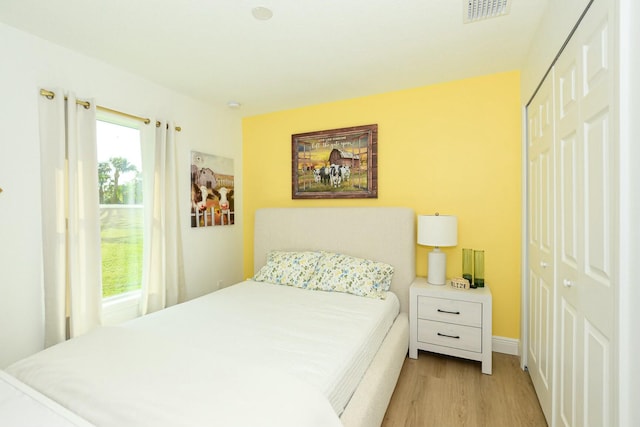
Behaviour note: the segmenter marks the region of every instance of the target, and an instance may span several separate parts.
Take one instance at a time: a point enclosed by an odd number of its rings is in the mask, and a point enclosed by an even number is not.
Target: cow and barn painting
[[[233,225],[235,220],[234,215],[234,168],[233,159],[191,151],[191,227],[203,227],[225,225]]]
[[[292,135],[292,199],[343,198],[377,198],[377,124],[305,133]]]

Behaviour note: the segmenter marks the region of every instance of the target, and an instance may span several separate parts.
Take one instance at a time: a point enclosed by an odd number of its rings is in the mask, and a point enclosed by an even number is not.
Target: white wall
[[[74,92],[79,98],[94,98],[97,104],[140,116],[172,119],[184,129],[177,135],[182,197],[182,229],[187,289],[186,300],[216,289],[221,280],[225,286],[242,279],[242,194],[241,123],[239,113],[226,109],[222,99],[219,107],[186,97],[136,76],[4,25],[0,23],[0,129],[0,187],[4,190],[0,195],[0,368],[43,348],[43,314],[41,261],[40,160],[37,101],[40,88],[55,89],[60,87]],[[236,226],[191,229],[189,220],[190,200],[190,150],[196,150],[235,159],[236,195]],[[187,66],[184,79],[189,79]]]
[[[636,0],[620,0],[618,16],[620,23],[619,43],[620,47],[620,80],[619,84],[620,100],[620,196],[621,200],[620,237],[620,290],[619,294],[620,316],[619,354],[620,384],[619,392],[620,408],[619,426],[635,426],[640,420],[640,407],[637,403],[640,395],[640,366],[637,362],[637,358],[640,353],[640,344],[638,328],[640,324],[640,311],[637,306],[640,299],[640,288],[638,281],[640,274],[640,222],[640,169],[638,165],[640,158],[640,120],[640,57],[638,53],[640,49],[640,3]]]

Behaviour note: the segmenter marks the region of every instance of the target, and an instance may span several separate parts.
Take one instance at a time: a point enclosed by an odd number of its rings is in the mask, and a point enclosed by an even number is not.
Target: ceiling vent
[[[510,10],[510,0],[463,0],[464,10],[464,23],[469,23],[500,16],[507,15]]]

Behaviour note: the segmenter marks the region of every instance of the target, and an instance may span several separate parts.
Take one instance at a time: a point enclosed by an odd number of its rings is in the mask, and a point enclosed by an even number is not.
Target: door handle
[[[563,286],[569,288],[573,286],[574,284],[574,282],[568,279],[564,279],[563,282]]]
[[[548,263],[544,261],[541,261],[540,263],[540,267],[544,269],[546,269],[548,267]]]

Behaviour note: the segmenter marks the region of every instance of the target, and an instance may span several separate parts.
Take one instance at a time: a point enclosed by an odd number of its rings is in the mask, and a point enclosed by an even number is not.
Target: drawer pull
[[[458,311],[449,311],[438,309],[437,310],[438,312],[443,313],[459,315],[461,313]]]
[[[439,332],[437,334],[438,336],[447,337],[449,338],[460,339],[460,336],[455,336],[451,335],[443,334]]]

